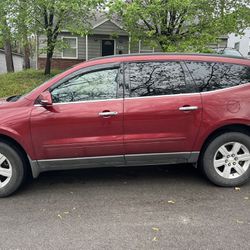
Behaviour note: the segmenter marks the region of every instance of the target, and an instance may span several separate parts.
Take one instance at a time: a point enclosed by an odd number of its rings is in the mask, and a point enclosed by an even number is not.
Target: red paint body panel
[[[192,148],[200,127],[202,111],[201,94],[189,94],[187,95],[177,95],[154,97],[125,99],[124,108],[124,131],[125,153],[128,154],[157,153],[174,152],[190,152]],[[199,109],[195,111],[180,111],[179,107],[188,106],[197,106]]]
[[[4,102],[0,103],[0,135],[4,135],[9,137],[13,139],[19,143],[29,155],[31,158],[35,158],[35,154],[32,145],[30,129],[30,113],[34,103],[24,98],[17,102]]]
[[[207,137],[215,130],[225,125],[238,124],[250,125],[250,83],[241,86],[199,94],[191,94],[142,98],[123,99],[65,104],[57,104],[49,108],[34,106],[37,97],[51,86],[70,74],[83,68],[110,63],[136,61],[154,61],[169,60],[180,61],[185,60],[235,63],[250,66],[250,61],[241,59],[198,55],[153,55],[130,56],[103,58],[82,63],[53,78],[17,101],[0,104],[0,135],[8,136],[17,141],[33,160],[59,158],[133,154],[152,153],[184,152],[199,151]],[[198,110],[191,112],[181,112],[178,108],[185,105],[198,106]],[[114,117],[104,118],[97,115],[103,111],[115,111],[119,114]]]
[[[250,83],[245,85],[239,86],[221,90],[214,91],[212,92],[202,93],[203,111],[203,116],[199,136],[194,146],[193,150],[200,150],[204,142],[211,133],[224,126],[237,124],[246,125],[250,126]]]
[[[117,99],[119,100],[75,103],[65,105],[63,104],[57,104],[49,108],[35,106],[32,111],[31,116],[31,132],[37,159],[49,159],[86,157],[112,155],[124,155],[123,144],[123,99]],[[119,114],[113,117],[104,118],[98,115],[103,111],[115,111]]]

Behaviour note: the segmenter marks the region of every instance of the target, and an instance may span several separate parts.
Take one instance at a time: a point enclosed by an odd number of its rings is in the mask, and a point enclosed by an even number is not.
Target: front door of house
[[[105,56],[114,55],[114,40],[102,40],[102,56]]]

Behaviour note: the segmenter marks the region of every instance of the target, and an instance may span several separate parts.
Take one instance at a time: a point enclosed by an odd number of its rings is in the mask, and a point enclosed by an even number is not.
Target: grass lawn
[[[44,75],[44,71],[40,70],[28,69],[30,70],[26,70],[14,73],[10,73],[0,74],[0,98],[2,97],[6,97],[14,95],[23,94],[28,92],[52,77],[57,74],[61,72],[62,71],[53,71],[51,75],[46,76]]]

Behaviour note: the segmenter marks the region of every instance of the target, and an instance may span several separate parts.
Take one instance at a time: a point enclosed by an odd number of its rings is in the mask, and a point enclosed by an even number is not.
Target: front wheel
[[[25,167],[24,160],[21,155],[22,155],[18,150],[18,149],[11,145],[7,143],[0,142],[0,197],[5,197],[10,195],[16,191],[22,183],[25,177]]]
[[[205,174],[208,178],[211,181],[215,184],[220,186],[231,187],[241,185],[249,179],[250,175],[250,137],[246,134],[238,132],[229,132],[218,136],[212,141],[210,143],[206,149],[203,156],[202,163],[203,169]]]

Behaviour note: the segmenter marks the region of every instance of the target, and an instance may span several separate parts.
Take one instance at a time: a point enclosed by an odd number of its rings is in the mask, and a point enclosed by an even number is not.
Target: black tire
[[[14,193],[20,186],[24,180],[26,175],[25,162],[20,151],[15,146],[8,143],[0,142],[0,154],[4,155],[7,158],[11,165],[12,171],[12,173],[9,181],[5,186],[1,187],[0,188],[0,197],[6,197]]]
[[[243,174],[237,177],[232,179],[228,178],[225,178],[218,173],[215,168],[214,163],[214,158],[219,148],[224,145],[230,145],[231,142],[236,142],[240,143],[245,146],[248,150],[250,153],[250,138],[248,134],[237,132],[227,132],[216,137],[210,142],[206,148],[201,160],[202,162],[202,169],[207,178],[216,185],[224,187],[232,187],[239,186],[243,184],[249,180],[250,176],[250,165],[248,168]],[[231,171],[235,171],[234,169],[229,172],[232,173]],[[222,166],[223,170],[224,166]]]

